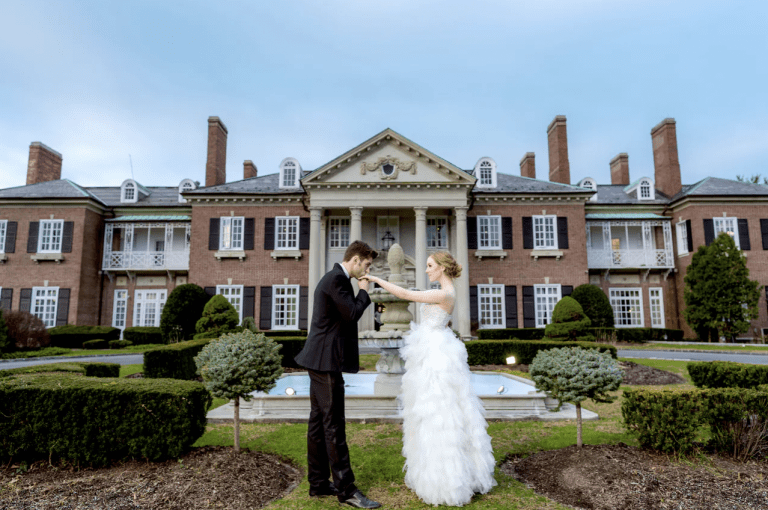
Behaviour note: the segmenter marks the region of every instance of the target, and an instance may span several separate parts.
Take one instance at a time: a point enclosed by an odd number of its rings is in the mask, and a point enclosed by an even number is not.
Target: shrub
[[[72,362],[62,362],[60,363],[51,363],[18,368],[12,369],[0,370],[0,378],[24,374],[60,372],[69,372],[75,374],[81,374],[88,377],[119,377],[120,364],[110,363]]]
[[[683,341],[683,330],[660,328],[616,328],[616,336],[618,341],[642,343],[648,341]]]
[[[180,456],[205,432],[206,412],[212,398],[201,384],[183,381],[142,379],[101,379],[67,376],[48,377],[43,373],[0,379],[0,458],[29,461],[59,457],[75,464],[102,466],[112,461],[132,457],[156,461]]]
[[[281,346],[280,352],[282,356],[281,365],[287,368],[302,368],[296,363],[294,359],[304,347],[307,338],[302,336],[296,337],[281,337],[273,338],[271,332],[269,336],[275,343]]]
[[[582,284],[575,288],[570,296],[580,304],[585,314],[591,320],[593,327],[614,327],[614,315],[612,307],[608,298],[601,288],[597,286],[589,284]]]
[[[71,349],[56,347],[48,347],[33,351],[12,352],[0,353],[0,359],[17,359],[32,358],[54,356],[58,356],[71,353]]]
[[[209,297],[202,288],[194,284],[183,284],[175,288],[168,297],[161,314],[160,329],[164,343],[173,343],[189,339],[195,334],[195,326],[202,314]]]
[[[265,331],[264,334],[270,338],[287,337],[302,337],[306,338],[309,333],[305,330],[277,330],[275,331]]]
[[[511,339],[528,340],[540,340],[544,338],[545,328],[506,328],[504,329],[481,329],[477,331],[478,337],[481,340],[507,340]]]
[[[259,333],[258,327],[253,317],[244,317],[241,324],[243,331],[248,330],[254,333]]]
[[[187,341],[177,343],[152,349],[144,353],[144,364],[143,368],[144,378],[167,378],[187,380],[195,379],[198,375],[194,359],[197,355],[211,340],[204,339]]]
[[[738,460],[745,461],[751,458],[763,456],[768,450],[768,391],[737,388],[719,388],[706,390],[706,404],[704,412],[704,419],[710,427],[710,443],[716,450],[729,453]]]
[[[505,365],[507,357],[514,355],[517,363],[530,364],[539,351],[561,347],[580,347],[588,349],[595,349],[601,352],[609,352],[612,358],[617,358],[617,351],[614,346],[589,342],[570,342],[519,340],[506,340],[502,341],[472,341],[464,343],[468,353],[468,365]]]
[[[626,428],[637,435],[640,446],[666,452],[674,452],[685,453],[691,450],[698,429],[703,422],[703,411],[705,403],[705,394],[700,390],[679,390],[669,389],[659,390],[634,389],[624,390],[621,410]]]
[[[687,364],[687,370],[695,386],[703,388],[724,388],[728,387],[749,388],[756,388],[763,384],[768,384],[768,366],[745,364],[722,361],[712,362],[691,362]]]
[[[90,363],[83,363],[84,373],[85,377],[110,378],[119,378],[120,364],[115,363],[97,362],[92,362]]]
[[[202,339],[216,339],[226,334],[216,330],[212,330],[206,332],[198,333],[194,335],[193,339],[197,340]],[[227,333],[239,333],[246,329],[241,326],[237,326],[232,329]]]
[[[110,350],[111,349],[121,349],[134,344],[134,343],[128,340],[111,340],[108,342]]]
[[[115,340],[120,338],[120,329],[108,326],[87,326],[66,325],[50,328],[48,331],[51,337],[51,346],[70,348],[80,348],[83,342],[96,339]]]
[[[617,342],[617,335],[618,329],[611,327],[589,327],[586,331],[595,337],[595,341],[600,342]]]
[[[239,324],[239,316],[236,310],[227,300],[223,295],[215,295],[206,304],[203,311],[202,317],[197,321],[195,329],[197,333],[204,333],[209,332],[218,333],[218,336],[232,331]]]
[[[552,397],[558,400],[558,411],[563,402],[575,403],[576,407],[577,429],[577,447],[582,448],[582,431],[581,402],[588,399],[598,402],[609,403],[616,399],[607,393],[617,390],[623,378],[623,373],[618,364],[609,354],[590,349],[575,347],[548,349],[538,353],[531,364],[529,372],[536,385],[537,390],[545,392]]]
[[[555,306],[552,313],[552,322],[545,327],[545,339],[551,340],[568,341],[594,341],[594,336],[586,332],[591,323],[590,319],[585,315],[579,303],[573,298],[566,296],[561,299]]]
[[[8,333],[8,329],[6,325],[5,321],[3,317],[3,311],[4,310],[0,309],[0,353],[11,351],[12,343]]]
[[[36,349],[50,346],[50,336],[42,320],[35,316],[27,312],[21,311],[4,311],[4,317],[9,335],[16,349]]]
[[[130,341],[135,345],[157,344],[161,344],[165,343],[163,339],[162,333],[159,327],[131,327],[125,329],[123,333],[123,339]]]
[[[206,345],[195,358],[195,362],[207,390],[216,398],[234,399],[234,447],[236,452],[240,450],[239,433],[239,403],[241,398],[246,401],[250,401],[252,397],[250,393],[256,391],[267,391],[275,386],[275,381],[283,372],[280,363],[279,345],[262,334],[257,335],[249,330],[243,332],[226,334]]]
[[[107,349],[109,346],[107,340],[101,339],[96,339],[92,340],[85,341],[82,345],[83,349],[96,349],[98,350],[103,349]]]

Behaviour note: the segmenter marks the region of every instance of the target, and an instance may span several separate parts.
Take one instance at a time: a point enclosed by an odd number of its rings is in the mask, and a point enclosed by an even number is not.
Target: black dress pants
[[[344,398],[344,380],[341,372],[320,372],[308,370],[310,381],[310,394],[311,410],[308,425],[307,445],[308,449],[308,480],[311,488],[319,488],[328,483],[329,475],[333,475],[333,483],[339,494],[339,499],[345,499],[350,496],[357,490],[354,484],[355,479],[350,465],[349,450],[346,440]]]

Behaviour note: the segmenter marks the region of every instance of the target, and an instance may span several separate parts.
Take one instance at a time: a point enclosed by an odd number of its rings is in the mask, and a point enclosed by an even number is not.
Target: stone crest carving
[[[364,175],[367,173],[379,172],[379,177],[383,180],[395,180],[400,172],[412,173],[415,176],[417,172],[417,165],[415,161],[404,162],[388,155],[380,158],[371,163],[361,162],[361,174]]]

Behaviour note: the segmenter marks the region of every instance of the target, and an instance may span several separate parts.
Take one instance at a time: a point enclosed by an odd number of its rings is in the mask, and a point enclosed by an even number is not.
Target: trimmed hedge
[[[59,356],[63,354],[68,354],[72,352],[70,348],[53,347],[44,348],[30,351],[19,351],[7,353],[0,353],[0,359],[18,359],[42,357],[55,356]]]
[[[119,378],[120,364],[103,362],[83,363],[84,373],[85,377],[110,378]]]
[[[110,363],[72,362],[63,362],[61,363],[51,363],[18,368],[12,369],[0,370],[0,378],[23,374],[34,374],[56,372],[67,372],[75,374],[81,374],[87,377],[119,377],[120,364]]]
[[[145,352],[143,370],[144,378],[164,378],[188,380],[196,379],[198,375],[194,358],[211,340],[206,338],[201,340],[192,340],[155,348]]]
[[[158,344],[165,344],[160,327],[131,327],[125,329],[123,333],[123,339],[133,342],[133,345]]]
[[[712,362],[688,362],[687,369],[695,386],[702,388],[724,388],[728,387],[749,388],[756,388],[761,385],[768,384],[768,366],[762,365],[754,365],[723,361],[716,361]]]
[[[156,461],[182,456],[205,431],[206,411],[213,399],[201,384],[183,381],[140,379],[99,379],[70,376],[50,377],[39,374],[0,379],[0,459],[33,461],[52,457],[80,465],[103,466],[112,461],[131,457]]]
[[[503,340],[499,341],[471,341],[465,343],[468,354],[468,365],[505,365],[507,356],[514,355],[518,364],[530,364],[540,350],[562,347],[581,347],[587,349],[596,349],[601,352],[609,352],[613,359],[617,359],[617,349],[613,346],[591,342],[572,342],[517,340]]]
[[[307,338],[308,334],[307,330],[279,330],[271,331],[262,331],[268,338],[287,337],[300,337]]]
[[[270,338],[282,347],[279,352],[282,356],[281,367],[292,368],[302,368],[294,360],[295,356],[303,349],[307,339],[308,338],[300,336],[292,337],[272,337],[270,333],[264,335]]]
[[[477,331],[479,340],[508,340],[512,339],[525,340],[540,340],[544,338],[545,330],[544,328],[506,328],[504,329],[481,329]]]
[[[87,326],[66,325],[62,326],[58,326],[48,329],[51,340],[51,346],[57,347],[80,348],[83,342],[96,339],[115,340],[120,338],[120,329],[107,326]]]
[[[106,339],[95,339],[93,340],[89,340],[82,343],[82,348],[85,349],[96,349],[94,350],[108,349],[109,345]]]
[[[110,349],[120,349],[134,344],[131,341],[127,340],[110,340],[108,343]]]

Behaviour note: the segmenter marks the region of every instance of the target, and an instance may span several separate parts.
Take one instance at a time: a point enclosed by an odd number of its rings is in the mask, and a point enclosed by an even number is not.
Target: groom
[[[377,253],[363,241],[354,241],[347,249],[341,264],[336,264],[319,282],[314,292],[313,315],[308,337],[304,348],[295,358],[296,362],[307,369],[310,379],[310,394],[311,410],[309,418],[307,439],[308,449],[308,476],[310,496],[318,497],[336,495],[341,502],[357,508],[380,508],[380,504],[367,498],[354,484],[354,475],[351,469],[345,430],[344,383],[342,372],[355,373],[359,372],[359,359],[357,323],[371,302],[367,292],[369,284],[368,280],[360,280],[368,271]],[[357,278],[360,290],[356,297],[350,279]],[[333,477],[333,485],[329,481],[330,473]]]

